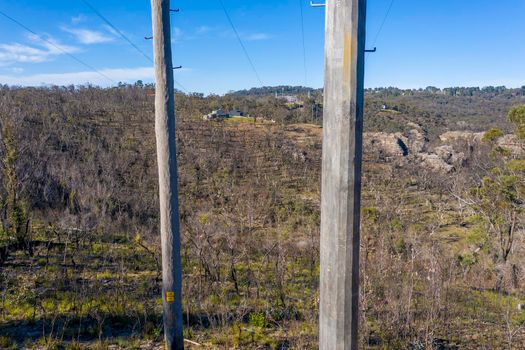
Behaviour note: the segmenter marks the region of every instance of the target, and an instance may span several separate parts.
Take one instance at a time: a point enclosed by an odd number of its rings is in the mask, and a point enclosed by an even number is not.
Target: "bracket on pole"
[[[178,8],[176,9],[170,9],[170,12],[180,12],[180,9]]]
[[[315,3],[312,1],[310,1],[310,6],[313,7],[324,7],[327,5],[324,3]]]
[[[147,40],[152,40],[153,38],[153,36],[147,37],[145,35],[144,39]]]
[[[377,51],[377,49],[375,46],[374,48],[370,50],[367,50],[365,49],[366,54],[367,53],[373,53]]]
[[[177,69],[181,69],[183,67],[181,66],[175,66],[177,67],[172,67],[172,69],[177,70]]]

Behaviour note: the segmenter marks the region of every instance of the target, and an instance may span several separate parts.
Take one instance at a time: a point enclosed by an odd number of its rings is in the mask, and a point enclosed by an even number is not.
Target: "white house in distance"
[[[289,108],[302,108],[304,105],[303,101],[297,96],[295,95],[283,95],[278,97],[278,98],[284,100]]]
[[[302,102],[297,96],[293,95],[285,95],[280,97],[285,100],[286,100],[287,103],[292,104],[302,104]]]
[[[227,112],[222,109],[216,109],[218,110],[214,110],[210,113],[204,116],[203,117],[204,120],[217,120],[229,118],[234,117],[243,117],[244,113],[240,110],[238,109],[234,109],[228,112]]]

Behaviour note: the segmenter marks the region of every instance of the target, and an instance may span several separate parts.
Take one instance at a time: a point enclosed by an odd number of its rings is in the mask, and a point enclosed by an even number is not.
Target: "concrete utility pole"
[[[320,325],[319,348],[323,350],[354,350],[358,348],[358,325],[360,213],[363,115],[365,32],[366,0],[327,0],[326,11],[324,110],[321,215],[321,262],[320,301]]]
[[[151,0],[154,48],[154,57],[156,84],[155,103],[155,123],[159,180],[160,218],[160,224],[162,251],[162,276],[163,312],[166,350],[183,350],[182,295],[182,274],[180,254],[180,239],[177,174],[175,116],[174,107],[174,82],[172,62],[170,26],[170,0]]]

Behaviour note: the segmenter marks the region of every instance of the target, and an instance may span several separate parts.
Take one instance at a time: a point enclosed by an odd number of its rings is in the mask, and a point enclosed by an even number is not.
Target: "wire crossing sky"
[[[243,51],[250,65],[253,70],[256,77],[261,86],[264,85],[256,68],[242,40],[226,8],[222,0],[218,0],[230,25]]]
[[[80,59],[53,41],[42,37],[35,32],[24,24],[18,20],[1,11],[0,10],[0,15],[1,15],[17,25],[21,28],[25,30],[32,35],[32,40],[38,40],[48,46],[48,48],[52,47],[76,61],[90,70],[98,74],[112,83],[116,82],[110,78],[106,75],[90,65]]]
[[[153,59],[147,54],[142,50],[114,25],[86,0],[80,0],[87,6],[100,18],[117,34],[123,39],[127,42],[140,54],[147,60],[152,64],[154,63]],[[188,93],[187,89],[179,82],[175,78],[174,83],[185,92]]]
[[[306,45],[305,38],[304,17],[303,6],[304,1],[302,0],[298,0],[299,2],[300,13],[301,21],[301,35],[303,54],[304,74],[304,85],[307,86],[308,84],[307,62],[306,55]]]
[[[495,5],[493,0],[463,1],[452,0],[432,1],[410,0],[368,0],[367,18],[368,48],[377,47],[377,53],[367,54],[366,87],[395,86],[402,88],[503,85],[514,87],[525,85],[525,43],[523,39],[525,4],[524,0],[501,0]],[[302,0],[302,12],[297,0],[214,0],[182,1],[172,0],[172,7],[182,10],[172,15],[174,64],[184,68],[176,71],[177,79],[188,91],[223,94],[228,91],[268,85],[308,85],[318,88],[323,85],[324,33],[324,9],[308,7],[309,0]],[[153,65],[143,56],[152,57],[152,42],[143,38],[152,35],[150,0],[118,1],[88,0],[88,7],[85,0],[19,1],[0,0],[0,11],[28,26],[37,36],[5,17],[0,16],[0,83],[14,85],[78,84],[89,83],[105,86],[112,85],[116,82],[153,81]]]

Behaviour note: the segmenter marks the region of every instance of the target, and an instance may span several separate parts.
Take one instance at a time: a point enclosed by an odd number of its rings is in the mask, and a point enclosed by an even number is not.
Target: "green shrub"
[[[496,128],[492,128],[485,132],[483,136],[482,141],[486,142],[490,142],[490,143],[494,142],[499,138],[503,136],[504,134],[501,130]]]
[[[266,324],[265,315],[261,312],[253,312],[249,314],[249,324],[252,326],[262,328],[266,326]]]
[[[525,172],[525,160],[521,159],[515,159],[517,160],[512,160],[507,163],[507,167],[510,171],[517,172]]]
[[[516,126],[515,133],[517,137],[521,139],[525,139],[525,104],[523,104],[514,107],[510,110],[508,116],[508,120]]]
[[[464,252],[459,254],[458,258],[461,265],[461,266],[465,267],[469,267],[475,265],[477,261],[476,257],[470,252]]]
[[[15,349],[17,348],[16,343],[6,336],[0,336],[0,348],[3,349]]]

